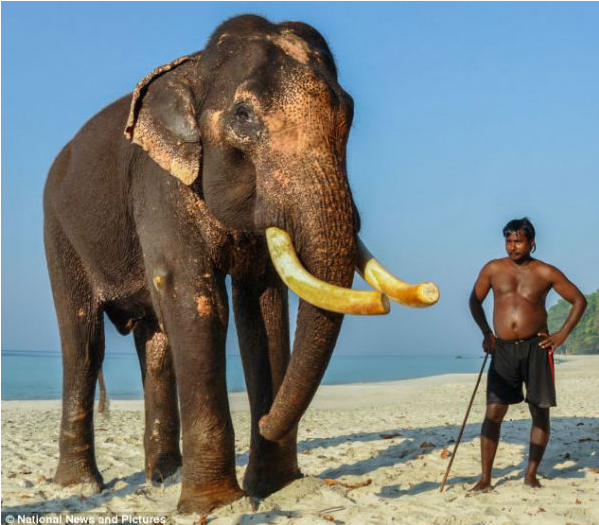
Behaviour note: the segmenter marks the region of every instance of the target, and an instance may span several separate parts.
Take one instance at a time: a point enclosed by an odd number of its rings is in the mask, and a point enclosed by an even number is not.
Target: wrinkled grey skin
[[[123,334],[133,331],[142,370],[145,399],[145,469],[147,477],[160,480],[181,465],[179,446],[180,426],[183,439],[181,510],[204,512],[248,494],[264,497],[300,476],[296,454],[296,427],[324,375],[343,317],[300,301],[294,351],[290,358],[287,291],[274,270],[265,246],[264,229],[274,225],[289,232],[304,266],[318,278],[346,287],[352,284],[359,221],[346,178],[345,152],[352,115],[352,100],[337,83],[335,65],[326,43],[314,29],[297,21],[276,25],[256,16],[232,18],[217,29],[204,51],[157,69],[140,83],[133,94],[123,97],[92,118],[58,155],[49,173],[44,198],[46,252],[63,348],[64,383],[59,462],[55,478],[62,486],[87,481],[99,491],[103,481],[95,463],[93,429],[93,394],[104,353],[103,312]],[[225,338],[228,321],[228,301],[223,278],[232,275],[232,297],[252,415],[251,449],[242,492],[235,475],[234,435],[229,411],[225,377]],[[258,421],[269,413],[268,424],[259,428]]]

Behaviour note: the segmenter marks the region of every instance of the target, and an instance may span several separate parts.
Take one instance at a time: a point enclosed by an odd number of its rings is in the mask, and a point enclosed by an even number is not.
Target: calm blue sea
[[[323,381],[324,384],[340,384],[362,382],[377,382],[461,372],[479,372],[481,364],[480,356],[467,356],[463,357],[451,356],[353,356],[333,355]],[[19,351],[3,350],[1,354],[1,400],[20,399],[57,399],[61,397],[62,366],[60,353],[47,351]],[[104,362],[104,374],[108,395],[112,399],[141,399],[143,395],[138,361],[135,352],[129,353],[107,353]],[[232,392],[245,390],[245,386],[240,356],[230,354],[227,358],[227,374],[228,390]]]

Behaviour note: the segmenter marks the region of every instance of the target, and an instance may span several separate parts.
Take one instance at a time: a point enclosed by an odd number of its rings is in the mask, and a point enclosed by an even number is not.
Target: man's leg
[[[542,408],[529,403],[529,408],[532,418],[532,425],[530,438],[529,457],[528,467],[525,476],[524,483],[534,488],[542,488],[536,476],[538,467],[541,461],[549,439],[550,431],[550,427],[549,408]]]
[[[488,404],[481,432],[481,456],[482,472],[481,479],[472,487],[471,491],[480,491],[490,488],[491,484],[491,480],[492,468],[500,437],[500,432],[501,424],[508,409],[508,405],[502,404]]]

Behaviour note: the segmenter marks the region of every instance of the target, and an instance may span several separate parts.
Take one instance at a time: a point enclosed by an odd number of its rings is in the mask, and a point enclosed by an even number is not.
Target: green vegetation
[[[599,289],[593,293],[585,296],[587,300],[588,304],[587,308],[580,322],[569,336],[565,344],[560,347],[559,352],[564,352],[574,354],[586,354],[599,353]],[[557,304],[551,307],[548,312],[548,327],[551,334],[560,329],[566,319],[570,309],[570,304],[561,298]]]

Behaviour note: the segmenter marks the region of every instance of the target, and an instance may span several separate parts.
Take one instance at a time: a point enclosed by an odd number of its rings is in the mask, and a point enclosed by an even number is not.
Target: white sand
[[[511,408],[504,424],[494,471],[495,489],[489,493],[473,495],[467,491],[480,475],[479,431],[484,411],[484,381],[479,391],[444,494],[438,491],[449,458],[442,457],[443,448],[452,449],[477,375],[469,373],[386,383],[321,387],[299,428],[299,462],[305,477],[263,500],[244,499],[208,515],[207,524],[309,524],[320,523],[375,524],[382,523],[475,525],[513,524],[566,525],[599,524],[599,356],[565,357],[557,369],[559,407],[552,410],[552,435],[540,472],[544,488],[536,491],[523,485],[522,476],[526,463],[530,420],[525,403]],[[141,401],[111,401],[109,417],[96,416],[96,455],[107,486],[101,494],[87,498],[76,490],[60,488],[50,481],[57,463],[57,442],[60,414],[58,401],[3,401],[2,406],[2,512],[38,512],[48,516],[70,513],[96,513],[116,515],[143,512],[162,513],[168,523],[198,523],[199,515],[183,516],[175,513],[180,487],[178,473],[161,485],[146,485],[143,475],[143,417]],[[249,438],[249,416],[245,394],[231,395],[236,438],[237,468],[240,481],[245,468]],[[331,486],[323,481],[328,478],[338,483]],[[382,434],[399,434],[386,440]],[[421,447],[427,441],[435,446]],[[352,489],[345,485],[363,485]]]

